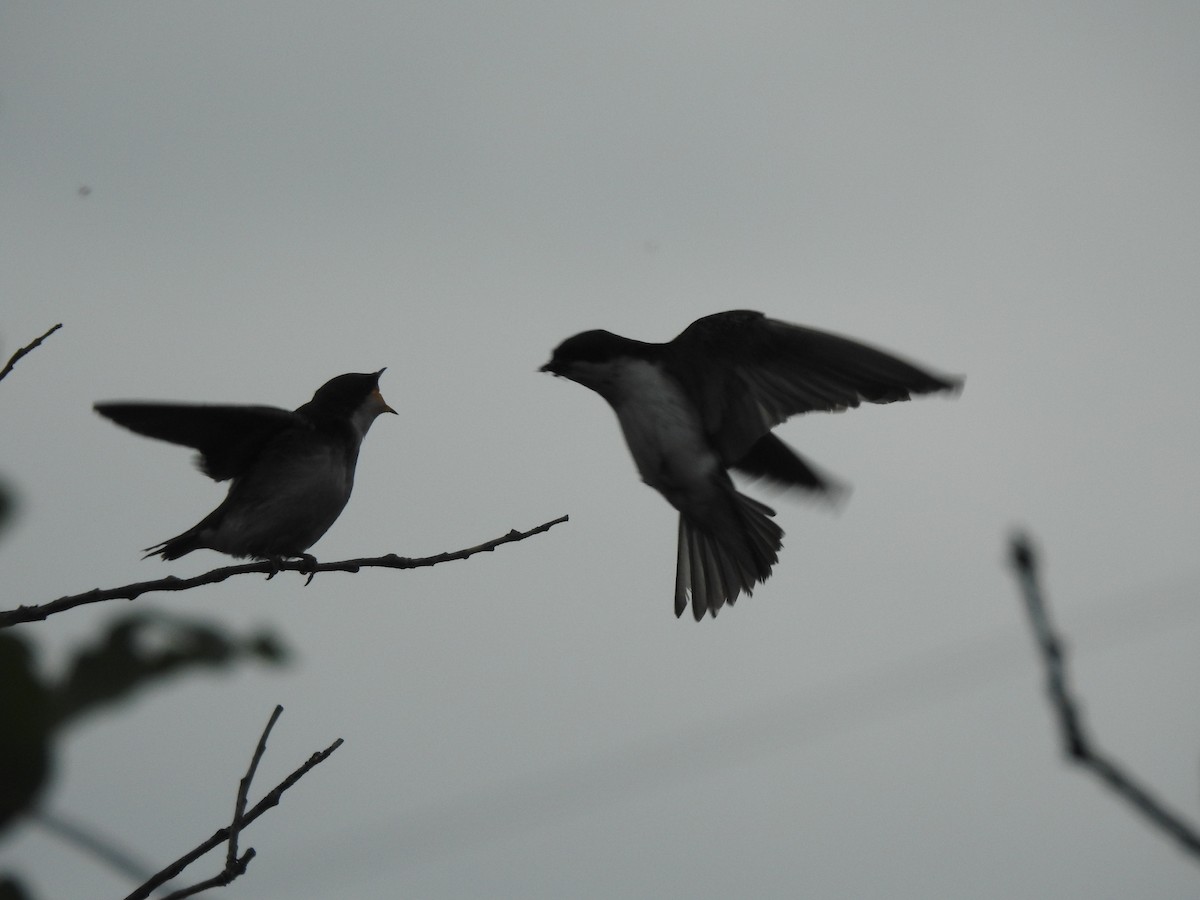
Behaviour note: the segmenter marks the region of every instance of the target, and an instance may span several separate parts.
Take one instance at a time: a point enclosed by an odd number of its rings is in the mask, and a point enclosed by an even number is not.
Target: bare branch
[[[61,323],[57,323],[44,334],[36,339],[31,343],[15,352],[4,367],[0,372],[0,380],[3,380],[13,369],[16,363],[26,355],[41,345],[43,341],[56,331],[63,327]]]
[[[145,900],[159,886],[176,877],[194,862],[221,844],[230,841],[231,849],[224,869],[212,878],[169,895],[165,900],[175,900],[191,896],[213,887],[226,885],[244,872],[248,863],[255,855],[251,848],[239,857],[235,854],[237,837],[244,828],[268,810],[279,804],[282,794],[313,768],[331,755],[343,742],[340,737],[324,750],[313,754],[307,761],[278,785],[248,812],[244,812],[245,794],[264,750],[267,737],[282,711],[282,706],[277,706],[264,730],[247,773],[240,784],[235,818],[232,824],[215,832],[210,838],[159,872],[127,896],[126,900]]]
[[[232,870],[239,865],[238,852],[238,841],[241,825],[241,820],[245,813],[249,788],[265,750],[268,737],[283,710],[281,705],[277,704],[261,736],[246,774],[241,779],[235,805],[235,813],[230,827],[231,831],[229,836],[226,869]]]
[[[1069,761],[1091,770],[1100,780],[1132,806],[1153,826],[1171,837],[1188,853],[1200,859],[1200,832],[1167,807],[1092,743],[1087,735],[1080,710],[1070,691],[1064,643],[1052,625],[1039,581],[1036,554],[1028,537],[1017,533],[1010,542],[1010,562],[1022,591],[1034,636],[1045,667],[1048,696],[1058,720],[1063,743],[1063,750]]]
[[[81,594],[66,596],[44,604],[20,607],[0,612],[0,628],[46,619],[50,616],[82,605],[116,599],[132,600],[146,593],[181,591],[204,585],[219,583],[235,576],[249,574],[267,574],[269,578],[281,571],[294,571],[306,574],[311,578],[318,572],[358,572],[361,568],[374,567],[405,569],[428,567],[447,562],[466,559],[479,553],[490,552],[504,544],[518,542],[547,531],[554,526],[568,521],[569,517],[565,515],[524,532],[514,530],[503,536],[470,548],[423,558],[409,558],[391,554],[378,557],[353,559],[313,565],[303,559],[278,562],[258,562],[222,567],[194,577],[182,578],[174,576],[107,589],[96,589]]]

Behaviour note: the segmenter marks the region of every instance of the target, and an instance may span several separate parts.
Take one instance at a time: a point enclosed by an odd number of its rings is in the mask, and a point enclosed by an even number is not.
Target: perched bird
[[[215,510],[188,531],[146,549],[146,555],[172,560],[198,549],[211,549],[234,556],[274,560],[295,557],[316,563],[306,551],[331,527],[349,501],[361,442],[375,419],[382,413],[396,413],[382,398],[378,384],[382,369],[374,374],[341,374],[318,389],[311,400],[293,412],[269,406],[187,404],[147,402],[105,402],[94,404],[96,412],[139,434],[197,449],[199,468],[216,482],[233,479],[226,498]]]
[[[812,468],[770,430],[790,416],[804,412],[845,410],[865,402],[884,403],[909,399],[911,395],[960,389],[962,380],[932,374],[886,353],[844,337],[771,319],[755,311],[729,311],[699,318],[669,343],[647,343],[595,329],[563,341],[541,371],[563,376],[599,393],[615,411],[642,481],[660,492],[680,513],[675,598],[676,616],[682,615],[690,599],[695,620],[717,611],[768,578],[782,544],[782,530],[771,518],[773,509],[735,490],[728,469],[788,487],[832,495],[839,487]]]

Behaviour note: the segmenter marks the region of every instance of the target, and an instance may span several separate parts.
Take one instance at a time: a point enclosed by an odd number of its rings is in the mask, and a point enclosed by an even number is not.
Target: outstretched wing
[[[142,402],[104,402],[95,404],[95,411],[120,425],[142,435],[194,448],[199,451],[199,466],[204,473],[217,482],[241,475],[269,440],[287,428],[305,425],[304,420],[291,411],[265,406],[231,406]]]
[[[858,406],[862,402],[885,403],[908,399],[913,395],[960,389],[962,380],[934,374],[880,350],[838,335],[770,319],[754,311],[730,311],[698,319],[669,344],[671,365],[680,369],[681,383],[693,392],[704,427],[728,465],[736,465],[766,432],[792,415],[813,411],[836,411]]]

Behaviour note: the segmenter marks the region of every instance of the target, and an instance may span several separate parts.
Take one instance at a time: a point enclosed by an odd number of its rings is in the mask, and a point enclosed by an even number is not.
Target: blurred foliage
[[[160,611],[148,610],[123,615],[111,622],[106,633],[92,646],[81,649],[74,657],[55,699],[54,724],[59,725],[104,705],[128,699],[132,693],[155,684],[165,677],[197,668],[222,669],[248,658],[269,664],[280,664],[286,661],[287,650],[272,632],[263,632],[240,638],[214,622],[190,620]]]
[[[4,531],[6,526],[10,524],[16,505],[14,494],[7,484],[0,480],[0,534]]]
[[[31,895],[27,893],[22,884],[12,876],[6,875],[0,877],[0,900],[27,900]]]
[[[277,666],[287,661],[287,650],[275,633],[264,631],[241,637],[216,624],[152,610],[132,612],[112,620],[97,641],[74,652],[64,677],[53,683],[38,674],[33,643],[20,634],[0,633],[0,774],[0,832],[18,816],[34,808],[50,779],[53,767],[53,745],[63,727],[83,715],[132,698],[140,690],[161,685],[167,678],[200,669],[221,670],[249,660]]]
[[[48,780],[51,766],[49,749],[52,717],[53,692],[39,680],[34,670],[34,655],[30,646],[21,637],[10,634],[0,634],[0,721],[4,722],[0,734],[0,814],[0,832],[19,813],[29,808]]]

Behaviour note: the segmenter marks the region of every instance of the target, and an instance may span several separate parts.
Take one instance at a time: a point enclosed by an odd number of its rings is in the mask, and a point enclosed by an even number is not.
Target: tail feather
[[[707,612],[714,616],[724,604],[732,605],[742,592],[751,594],[755,585],[768,579],[782,544],[783,530],[772,520],[773,510],[760,502],[731,490],[730,498],[732,517],[716,532],[693,517],[681,514],[679,528],[675,606],[676,615],[681,616],[690,600],[694,617],[699,622]]]
[[[198,525],[181,534],[144,549],[145,555],[143,559],[153,556],[159,556],[165,560],[175,560],[195,550],[200,549],[200,545],[198,541]]]

